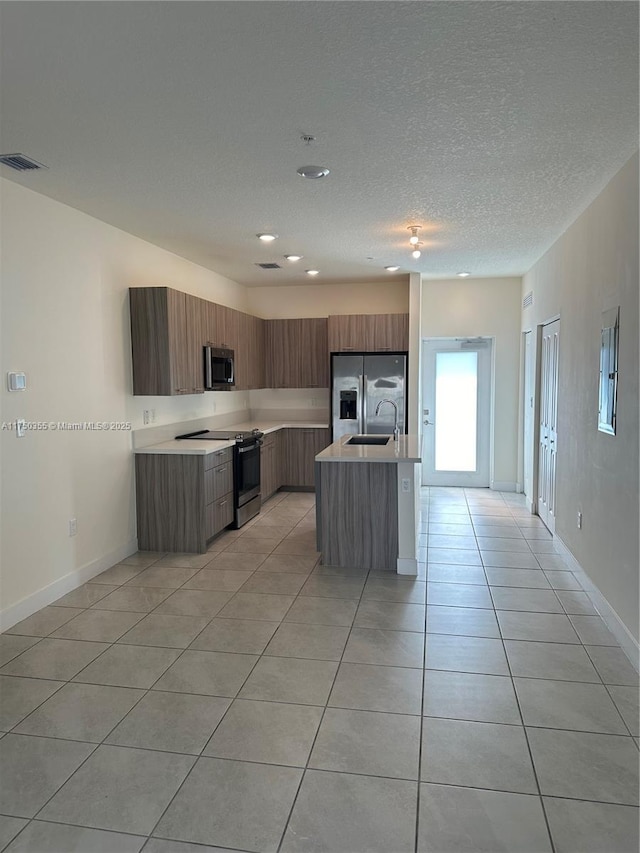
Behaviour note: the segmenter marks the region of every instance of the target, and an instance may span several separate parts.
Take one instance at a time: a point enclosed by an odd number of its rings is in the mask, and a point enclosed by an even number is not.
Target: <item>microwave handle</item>
[[[212,378],[211,355],[211,348],[207,346],[204,347],[205,375],[205,388],[209,390],[212,386]]]
[[[232,356],[229,360],[231,367],[230,375],[229,384],[235,384],[234,377],[234,366],[235,360]]]

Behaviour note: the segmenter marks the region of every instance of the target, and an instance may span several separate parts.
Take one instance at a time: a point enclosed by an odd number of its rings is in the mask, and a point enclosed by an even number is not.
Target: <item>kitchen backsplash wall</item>
[[[254,411],[276,411],[297,409],[306,411],[311,410],[329,411],[329,390],[322,388],[308,388],[306,389],[262,389],[249,391],[249,408]]]
[[[131,422],[133,430],[138,430],[202,418],[210,418],[214,416],[223,416],[229,413],[242,411],[245,415],[250,405],[248,391],[216,391],[197,395],[165,396],[127,396],[127,420]],[[145,412],[150,413],[145,418]]]

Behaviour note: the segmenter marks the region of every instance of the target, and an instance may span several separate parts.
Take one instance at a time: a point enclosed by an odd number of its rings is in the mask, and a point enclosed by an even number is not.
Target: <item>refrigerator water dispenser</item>
[[[340,420],[357,420],[357,390],[344,390],[340,392]]]

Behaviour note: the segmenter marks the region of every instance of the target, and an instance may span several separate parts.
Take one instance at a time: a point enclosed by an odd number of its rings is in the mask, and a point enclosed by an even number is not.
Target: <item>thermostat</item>
[[[26,390],[26,374],[23,372],[8,372],[8,389],[11,391],[21,391]]]

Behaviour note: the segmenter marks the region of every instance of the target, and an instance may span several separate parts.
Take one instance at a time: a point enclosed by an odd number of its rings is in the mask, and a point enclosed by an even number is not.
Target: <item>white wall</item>
[[[257,287],[249,289],[249,296],[253,314],[269,319],[279,319],[303,317],[325,317],[331,314],[356,314],[405,313],[409,311],[409,289],[408,280],[379,283],[357,284],[332,284],[303,286]]]
[[[132,398],[128,286],[166,285],[240,309],[247,309],[246,288],[66,206],[5,180],[0,183],[2,222],[2,370],[24,370],[28,376],[28,391],[8,393],[5,382],[0,396],[2,421],[24,418],[30,421],[132,421],[134,429],[142,425],[142,409],[156,405],[159,422],[173,422],[211,414],[213,401],[218,401],[217,413],[248,400],[247,392],[168,398]],[[19,440],[13,431],[0,431],[2,521],[0,607],[7,608],[77,570],[120,553],[123,558],[135,545],[135,518],[131,434],[126,431],[93,432],[32,431]],[[68,537],[68,519],[77,518],[78,532],[75,538]]]
[[[558,416],[557,506],[556,531],[634,637],[638,639],[639,557],[638,547],[639,485],[638,291],[639,287],[638,242],[638,157],[636,153],[595,200],[523,278],[523,294],[533,290],[535,304],[523,312],[523,330],[533,329],[556,314],[561,314]],[[604,310],[620,305],[620,345],[617,435],[613,436],[598,432],[598,380],[601,315]],[[579,509],[583,514],[583,529],[577,529],[576,516]]]
[[[493,469],[491,479],[497,488],[515,488],[517,482],[518,448],[521,278],[457,278],[441,280],[422,279],[422,316],[421,337],[494,337]]]

